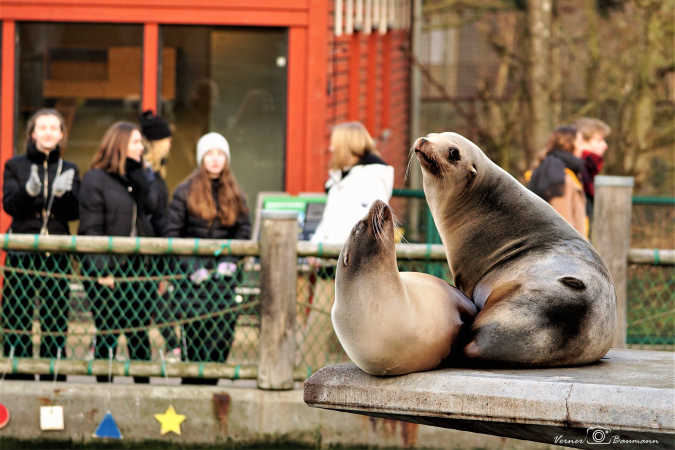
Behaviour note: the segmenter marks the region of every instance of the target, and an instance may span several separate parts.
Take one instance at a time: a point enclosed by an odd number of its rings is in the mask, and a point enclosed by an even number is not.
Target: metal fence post
[[[259,347],[259,360],[257,382],[258,389],[293,389],[293,375],[296,347],[295,337],[296,315],[297,242],[298,229],[296,212],[284,211],[262,211],[262,221],[260,247],[261,263],[261,317]]]
[[[628,255],[630,244],[630,236],[633,181],[633,177],[605,176],[596,176],[595,181],[595,198],[591,239],[592,243],[605,262],[613,278],[617,297],[617,328],[613,347],[625,347],[626,343],[627,324],[626,307],[626,279]]]

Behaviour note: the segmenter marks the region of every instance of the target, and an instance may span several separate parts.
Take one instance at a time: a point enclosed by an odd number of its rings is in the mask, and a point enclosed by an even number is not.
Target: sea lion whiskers
[[[371,215],[371,228],[372,226],[374,236],[377,241],[381,241],[382,239],[380,219],[381,221],[381,210],[377,210],[375,214]]]
[[[383,226],[386,219],[385,216],[385,210],[389,208],[385,203],[382,202],[374,205],[374,214],[372,214],[371,222],[374,236],[377,241],[382,241],[384,236],[383,231]],[[393,219],[393,213],[392,216]]]
[[[406,169],[404,175],[404,179],[408,179],[408,176],[410,172],[410,169],[414,161],[417,161],[417,158],[415,158],[415,145],[413,144],[410,148],[408,161],[406,165]]]

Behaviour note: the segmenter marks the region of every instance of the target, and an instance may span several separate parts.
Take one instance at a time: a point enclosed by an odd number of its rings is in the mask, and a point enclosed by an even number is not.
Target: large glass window
[[[142,25],[46,23],[18,23],[17,28],[19,42],[18,53],[19,75],[16,80],[18,97],[18,115],[15,142],[21,154],[25,148],[25,125],[29,117],[37,110],[43,107],[54,107],[63,114],[67,122],[69,138],[65,158],[77,164],[82,173],[88,170],[90,161],[106,129],[117,120],[128,120],[137,123],[140,103],[142,58]]]
[[[171,190],[195,168],[195,145],[201,135],[214,130],[224,135],[230,143],[233,171],[248,197],[249,206],[253,209],[258,191],[284,191],[286,108],[286,82],[287,36],[285,29],[253,28],[229,28],[190,26],[162,26],[160,32],[162,45],[161,60],[162,67],[161,112],[174,126],[174,138],[168,165],[167,181]]]

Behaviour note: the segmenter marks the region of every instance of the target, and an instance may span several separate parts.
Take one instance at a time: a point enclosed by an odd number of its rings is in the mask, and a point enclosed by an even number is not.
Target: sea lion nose
[[[414,149],[417,151],[421,150],[424,145],[429,142],[426,138],[422,137],[420,138],[418,138],[414,146]]]

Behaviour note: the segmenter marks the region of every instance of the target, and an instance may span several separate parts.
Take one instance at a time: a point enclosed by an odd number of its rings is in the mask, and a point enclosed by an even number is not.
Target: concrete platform
[[[675,449],[675,354],[670,352],[613,349],[597,364],[581,367],[545,369],[470,369],[460,368],[442,369],[396,377],[376,377],[368,375],[351,363],[324,367],[305,381],[304,401],[311,406],[441,427],[579,448],[598,448],[598,442],[606,443],[600,448],[616,448]],[[602,427],[601,431],[588,429],[592,427]]]

